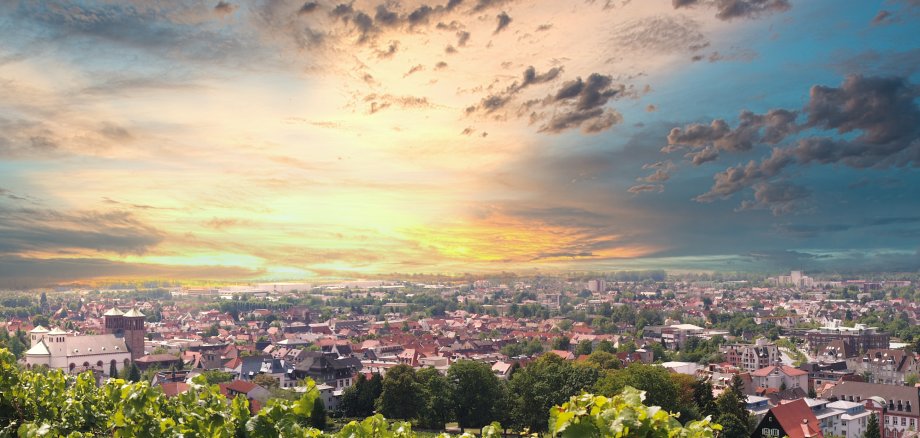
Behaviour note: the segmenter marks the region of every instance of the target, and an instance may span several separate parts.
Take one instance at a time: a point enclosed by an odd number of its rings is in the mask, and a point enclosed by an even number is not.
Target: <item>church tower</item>
[[[145,325],[145,315],[133,308],[125,313],[114,307],[103,315],[105,329],[105,333],[124,338],[126,344],[131,354],[132,361],[144,356],[144,343],[146,334]]]

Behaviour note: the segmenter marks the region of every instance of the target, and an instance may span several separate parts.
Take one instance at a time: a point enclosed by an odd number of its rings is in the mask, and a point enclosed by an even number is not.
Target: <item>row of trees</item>
[[[740,379],[717,399],[713,399],[712,388],[707,382],[700,382],[691,376],[671,373],[663,367],[634,363],[620,370],[620,361],[610,352],[595,351],[582,364],[566,361],[553,354],[545,354],[525,367],[514,369],[508,382],[498,379],[487,364],[470,361],[458,361],[451,365],[445,377],[432,368],[417,371],[406,365],[396,366],[387,371],[385,379],[376,374],[369,380],[360,375],[357,383],[344,392],[339,414],[349,417],[359,417],[380,413],[389,418],[411,421],[426,429],[442,429],[446,422],[455,421],[462,427],[481,427],[495,420],[516,430],[543,432],[551,429],[545,414],[550,409],[585,391],[607,396],[618,394],[630,387],[646,391],[649,403],[677,414],[682,422],[694,421],[709,417],[726,421],[733,432],[748,432],[749,426],[742,384]]]
[[[111,436],[116,437],[204,436],[222,438],[277,437],[416,438],[410,423],[402,422],[390,423],[380,414],[348,423],[337,433],[327,434],[313,426],[314,413],[320,401],[318,392],[312,381],[307,381],[308,390],[297,400],[271,400],[255,415],[251,415],[248,401],[243,396],[229,400],[222,395],[216,385],[208,385],[204,376],[196,377],[188,392],[167,398],[160,389],[145,382],[130,383],[120,379],[109,379],[98,387],[90,372],[73,377],[57,370],[38,372],[19,368],[12,354],[0,348],[0,436],[51,437]],[[707,421],[680,423],[673,415],[643,404],[643,394],[634,388],[625,388],[622,393],[610,398],[585,394],[573,397],[561,405],[543,411],[544,419],[549,411],[548,426],[553,437],[638,437],[661,436],[695,438],[711,438],[719,434],[720,426]],[[486,388],[458,387],[471,393],[457,398],[463,402],[487,405],[483,399],[497,396]],[[466,372],[480,373],[481,369],[469,362],[453,370],[453,377],[470,382],[475,381]],[[481,428],[483,438],[501,437],[502,427],[494,423]],[[408,374],[397,372],[392,382],[405,384]]]

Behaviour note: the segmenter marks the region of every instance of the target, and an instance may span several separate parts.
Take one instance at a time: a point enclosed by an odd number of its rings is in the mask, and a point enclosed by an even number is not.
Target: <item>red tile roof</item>
[[[792,402],[786,403],[775,407],[770,410],[776,418],[789,438],[823,438],[819,422],[814,414],[803,398]]]
[[[167,397],[172,397],[185,392],[189,390],[189,385],[183,382],[164,382],[160,384],[160,385],[164,393]]]
[[[234,380],[227,385],[226,388],[235,392],[240,393],[247,394],[258,386],[252,382],[248,382],[240,380]]]
[[[753,372],[752,375],[758,377],[765,377],[770,375],[774,370],[778,369],[785,374],[789,376],[796,376],[807,375],[807,372],[796,368],[783,365],[785,366],[768,366],[760,369]]]

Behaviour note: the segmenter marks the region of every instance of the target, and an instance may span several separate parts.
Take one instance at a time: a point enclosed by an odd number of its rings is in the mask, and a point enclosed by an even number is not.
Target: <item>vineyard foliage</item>
[[[147,382],[131,383],[121,379],[108,379],[99,387],[90,373],[71,376],[57,370],[34,371],[21,369],[10,351],[0,349],[0,437],[93,437],[102,436],[125,437],[205,437],[225,438],[272,437],[410,438],[416,436],[409,422],[390,422],[378,414],[361,421],[353,421],[333,434],[310,427],[313,406],[320,395],[312,381],[307,382],[308,389],[299,399],[292,401],[272,399],[255,415],[251,415],[249,403],[243,396],[229,400],[221,394],[217,385],[208,385],[203,377],[196,378],[186,393],[169,398],[157,387],[151,387]],[[610,398],[585,394],[572,397],[568,403],[550,409],[550,435],[562,437],[668,437],[703,438],[717,436],[720,426],[704,420],[681,425],[674,416],[658,408],[643,406],[644,393],[627,386],[619,395]],[[481,428],[481,437],[498,438],[502,436],[502,428],[497,422]],[[473,437],[468,432],[461,437]]]

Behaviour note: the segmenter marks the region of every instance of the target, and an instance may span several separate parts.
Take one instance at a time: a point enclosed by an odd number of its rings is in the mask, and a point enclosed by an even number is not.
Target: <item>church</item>
[[[97,335],[78,335],[56,328],[49,330],[39,325],[30,331],[31,348],[24,354],[27,367],[43,365],[53,369],[60,369],[70,373],[78,373],[88,370],[95,370],[107,375],[113,364],[120,373],[134,360],[144,355],[144,344],[145,334],[144,315],[135,309],[123,312],[116,308],[112,308],[103,315],[105,333]]]

